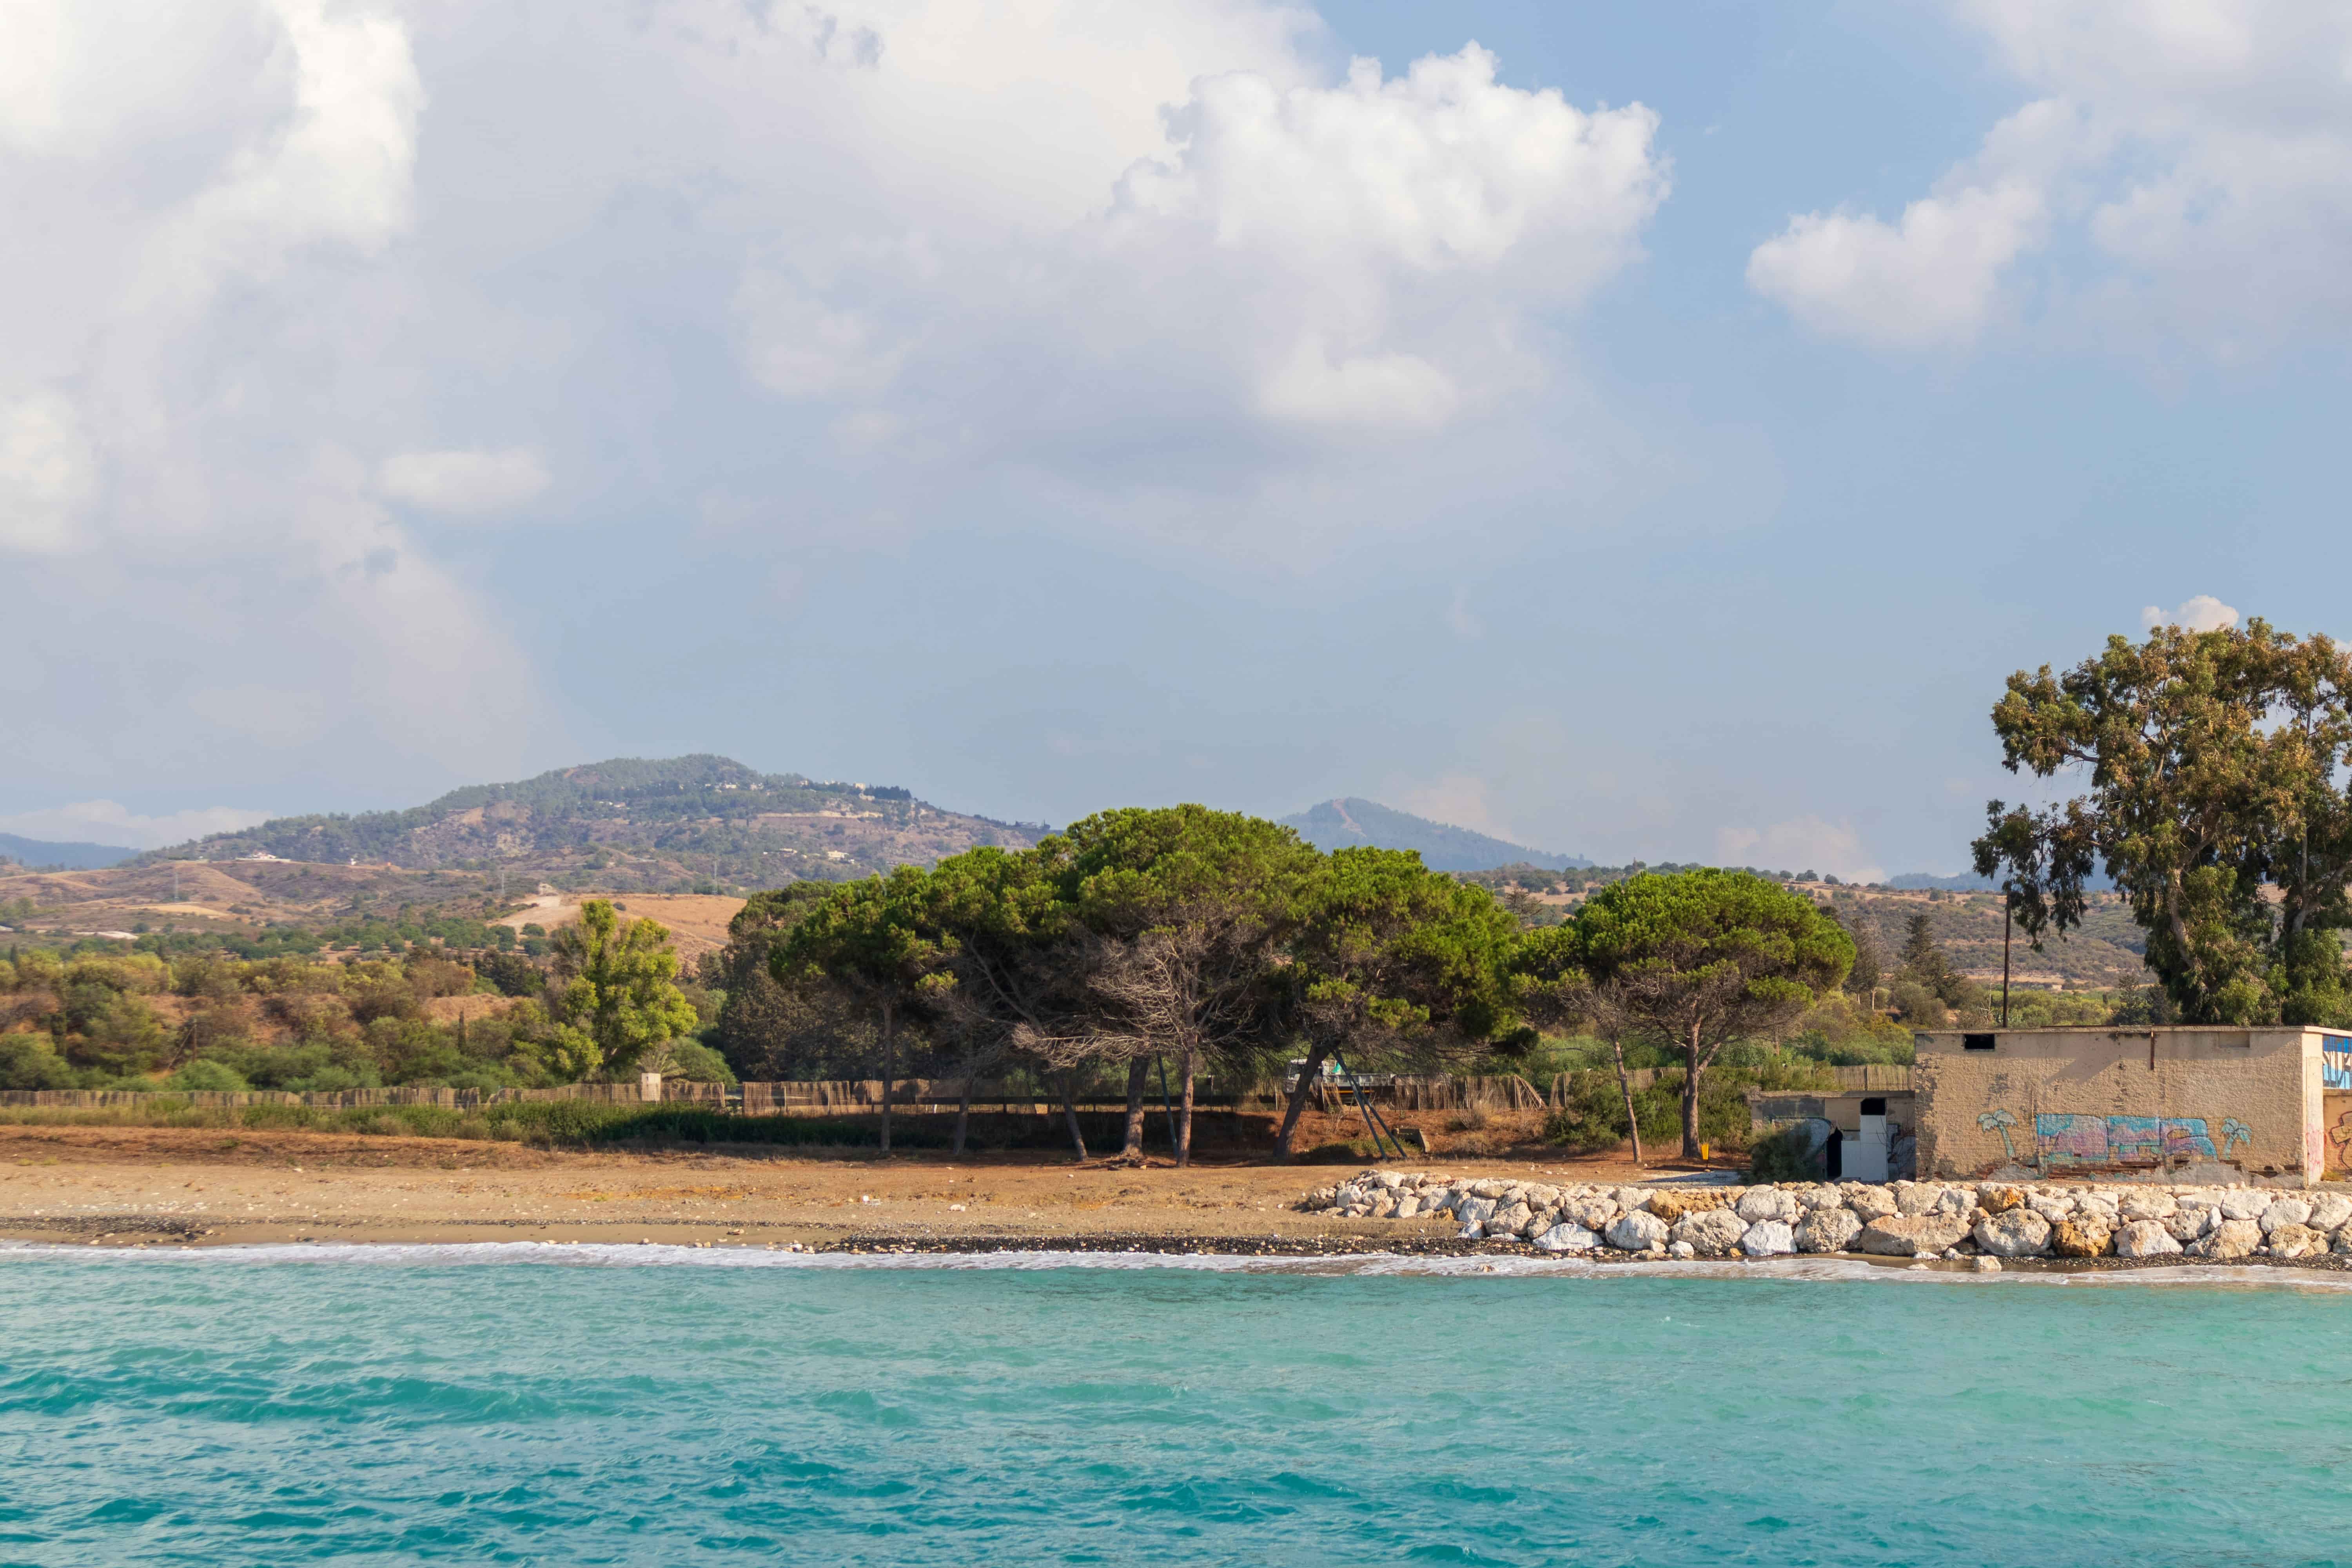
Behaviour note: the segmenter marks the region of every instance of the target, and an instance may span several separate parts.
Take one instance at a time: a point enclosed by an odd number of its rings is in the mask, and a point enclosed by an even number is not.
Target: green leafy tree
[[[1845,989],[1866,1007],[1873,1005],[1875,994],[1884,978],[1885,958],[1878,940],[1864,912],[1858,906],[1848,910],[1832,910],[1845,927],[1855,948],[1855,959],[1845,982]]]
[[[2343,781],[2352,762],[2352,658],[2325,636],[2298,639],[2261,622],[2202,633],[2165,626],[2139,644],[2112,637],[2102,653],[2065,672],[2014,673],[1992,716],[2009,769],[2047,778],[2077,767],[2089,772],[2088,793],[2042,811],[1990,803],[1988,831],[1974,846],[1980,872],[2002,875],[2030,938],[2080,923],[2085,879],[2102,862],[2147,935],[2147,961],[2184,1023],[2329,1022],[2350,1012],[2338,930],[2352,922],[2345,889],[2352,876],[2352,800]]]
[[[882,1081],[880,1148],[888,1153],[899,1029],[910,1012],[917,1012],[956,984],[949,965],[953,942],[932,921],[930,873],[914,867],[900,867],[889,873],[839,886],[810,910],[771,952],[772,973],[784,984],[819,973],[874,1009],[879,1020]]]
[[[589,900],[581,904],[581,921],[562,930],[554,940],[554,967],[561,983],[550,1053],[560,1075],[578,1079],[601,1070],[614,1075],[630,1071],[647,1049],[691,1030],[697,1022],[695,1011],[675,982],[679,962],[666,928],[651,919],[623,919],[607,900]]]
[[[826,984],[782,984],[772,974],[770,957],[803,918],[832,893],[834,884],[800,880],[782,889],[754,893],[730,921],[728,941],[719,953],[704,960],[705,980],[724,994],[718,1014],[717,1041],[733,1071],[749,1079],[860,1076],[848,1063],[869,1059],[872,1052],[863,1004],[846,999]]]
[[[1270,1018],[1270,987],[1286,942],[1300,917],[1300,899],[1323,860],[1294,830],[1260,818],[1189,805],[1168,808],[1124,808],[1089,816],[1039,847],[1057,867],[1062,897],[1086,936],[1087,992],[1096,1005],[1084,1036],[1097,1058],[1125,1063],[1129,1085],[1124,1156],[1139,1158],[1146,1073],[1152,1060],[1176,1062],[1181,1082],[1182,1110],[1175,1140],[1179,1162],[1188,1159],[1196,1071],[1204,1060],[1234,1061],[1264,1048]]]
[[[1088,1007],[1087,967],[1074,911],[1063,894],[1066,840],[1054,839],[1036,849],[1018,852],[986,846],[942,860],[932,869],[927,884],[926,927],[939,934],[954,985],[931,995],[941,1035],[956,1047],[963,1078],[953,1145],[959,1158],[965,1145],[973,1084],[981,1072],[1000,1067],[1031,1042],[1071,1036]],[[1066,1099],[1074,1146],[1085,1159],[1084,1136]]]
[[[1726,1044],[1784,1028],[1818,998],[1840,984],[1853,961],[1853,943],[1840,924],[1809,900],[1748,873],[1698,869],[1663,875],[1647,873],[1611,885],[1587,900],[1570,928],[1575,961],[1592,986],[1593,1004],[1617,1027],[1680,1052],[1685,1069],[1681,1094],[1684,1157],[1698,1158],[1700,1087],[1703,1076]]]
[[[1484,889],[1425,868],[1416,852],[1350,846],[1333,852],[1306,889],[1283,977],[1297,1035],[1307,1045],[1304,1064],[1290,1091],[1276,1142],[1278,1153],[1287,1158],[1304,1108],[1326,1061],[1341,1050],[1391,1056],[1482,1052],[1516,1025],[1515,966],[1521,929],[1518,919]]]

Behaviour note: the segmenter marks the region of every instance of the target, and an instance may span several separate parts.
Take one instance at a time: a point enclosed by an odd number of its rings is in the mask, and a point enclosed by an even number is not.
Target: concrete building
[[[1753,1125],[1759,1131],[1793,1126],[1806,1130],[1823,1179],[1872,1182],[1910,1178],[1915,1173],[1916,1114],[1911,1089],[1881,1088],[1821,1091],[1750,1089],[1748,1094]]]
[[[2352,1036],[2311,1027],[2061,1028],[1918,1033],[1914,1076],[1918,1173],[1928,1179],[2006,1175],[2020,1179],[2128,1174],[2146,1179],[2221,1183],[2261,1177],[2312,1184],[2343,1166],[2352,1122]]]

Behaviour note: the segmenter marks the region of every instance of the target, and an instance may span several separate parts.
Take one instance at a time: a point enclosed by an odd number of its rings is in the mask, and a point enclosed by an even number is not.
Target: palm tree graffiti
[[[2236,1143],[2251,1142],[2251,1129],[2247,1124],[2235,1118],[2224,1118],[2221,1126],[2222,1141],[2220,1157],[2226,1160],[2231,1149]]]
[[[2015,1163],[2017,1159],[2009,1129],[2016,1125],[2016,1117],[2005,1109],[1993,1109],[1980,1113],[1977,1119],[1980,1130],[1998,1132],[2003,1143],[2009,1163]]]

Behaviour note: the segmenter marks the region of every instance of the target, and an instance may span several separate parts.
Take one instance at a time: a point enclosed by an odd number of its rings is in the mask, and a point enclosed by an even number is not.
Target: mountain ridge
[[[1517,862],[1555,871],[1591,867],[1590,859],[1533,849],[1498,837],[1404,812],[1363,797],[1336,797],[1279,820],[1324,851],[1357,845],[1418,851],[1431,869],[1450,872],[1486,870]]]
[[[134,847],[75,841],[50,841],[29,838],[0,832],[0,860],[11,860],[29,868],[62,867],[70,869],[100,869],[121,864],[137,857],[141,852]]]
[[[700,871],[726,880],[764,884],[776,873],[834,880],[992,843],[1018,847],[1034,841],[1038,829],[933,807],[903,788],[761,773],[723,755],[698,753],[668,759],[617,758],[551,770],[525,780],[462,786],[419,806],[373,813],[296,815],[148,852],[139,861],[274,859],[315,864],[383,864],[420,870],[610,871],[635,863],[649,884],[665,886]]]

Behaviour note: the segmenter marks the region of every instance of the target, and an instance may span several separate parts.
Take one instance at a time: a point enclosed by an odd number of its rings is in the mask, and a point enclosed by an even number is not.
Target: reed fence
[[[501,1103],[566,1100],[631,1104],[648,1102],[647,1086],[628,1082],[575,1084],[539,1089],[377,1088],[331,1091],[91,1090],[0,1090],[0,1107],[80,1109],[129,1108],[164,1102],[202,1107],[298,1106],[333,1110],[410,1106],[473,1110]],[[1572,1078],[1563,1073],[1541,1089],[1523,1076],[1370,1075],[1318,1081],[1317,1102],[1325,1110],[1344,1110],[1361,1098],[1378,1107],[1403,1110],[1542,1110],[1565,1105]],[[660,1102],[695,1104],[750,1115],[851,1115],[879,1111],[883,1100],[883,1079],[751,1081],[732,1086],[664,1079],[656,1091]],[[978,1079],[970,1084],[969,1108],[976,1114],[1047,1116],[1061,1112],[1062,1099],[1007,1080]],[[891,1079],[893,1112],[915,1116],[955,1113],[965,1102],[967,1085],[962,1079]],[[1907,1092],[1913,1088],[1910,1067],[1875,1065],[1830,1068],[1841,1091]],[[1196,1084],[1195,1108],[1209,1112],[1277,1109],[1276,1096],[1230,1093],[1205,1078]],[[1079,1093],[1075,1109],[1083,1113],[1126,1110],[1124,1096],[1097,1086]],[[1645,1068],[1628,1074],[1638,1089],[1653,1086],[1660,1074]],[[1157,1111],[1162,1102],[1156,1083],[1146,1102]]]

